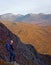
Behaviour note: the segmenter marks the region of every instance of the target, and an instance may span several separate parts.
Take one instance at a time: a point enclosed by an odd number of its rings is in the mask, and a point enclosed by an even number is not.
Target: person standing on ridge
[[[11,40],[11,41],[6,43],[6,48],[9,53],[10,61],[10,62],[15,61],[15,54],[13,46],[13,40]]]

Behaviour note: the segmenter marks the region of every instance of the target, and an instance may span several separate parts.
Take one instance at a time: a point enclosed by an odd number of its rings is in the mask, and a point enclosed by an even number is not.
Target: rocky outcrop
[[[16,62],[22,65],[48,65],[45,60],[41,57],[40,56],[37,52],[32,45],[26,45],[21,42],[18,36],[17,36],[10,31],[4,24],[0,23],[0,59],[2,59],[6,61],[9,61],[9,54],[5,48],[6,41],[10,41],[12,38],[14,40],[14,44],[13,44],[16,55],[15,60],[16,58]]]

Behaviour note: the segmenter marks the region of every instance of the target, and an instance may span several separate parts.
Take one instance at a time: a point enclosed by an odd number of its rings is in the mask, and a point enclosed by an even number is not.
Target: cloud
[[[45,13],[51,13],[51,0],[0,0],[0,13],[8,12],[15,13],[20,13],[22,14],[27,13],[31,13],[29,12],[33,13],[31,12],[36,12],[40,13],[38,12],[42,13],[40,12]]]

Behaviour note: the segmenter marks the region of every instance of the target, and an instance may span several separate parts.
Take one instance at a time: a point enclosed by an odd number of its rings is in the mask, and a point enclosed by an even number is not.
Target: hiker
[[[15,61],[15,54],[13,46],[13,41],[12,39],[9,43],[7,40],[6,47],[6,48],[9,53],[10,58],[10,62]]]

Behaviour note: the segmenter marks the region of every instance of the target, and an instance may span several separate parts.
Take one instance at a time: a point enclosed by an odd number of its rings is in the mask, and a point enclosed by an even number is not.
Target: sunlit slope
[[[31,44],[36,48],[39,53],[47,54],[51,54],[51,26],[47,27],[48,26],[44,27],[32,24],[20,23],[15,23],[5,22],[4,24],[15,34],[19,36],[20,40],[26,44]]]

